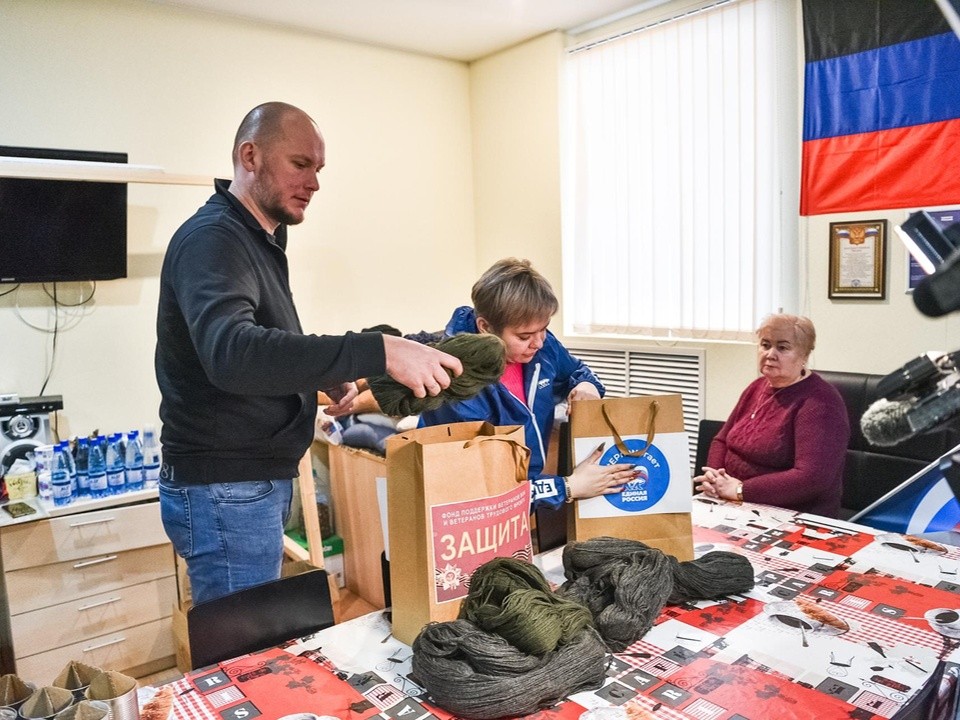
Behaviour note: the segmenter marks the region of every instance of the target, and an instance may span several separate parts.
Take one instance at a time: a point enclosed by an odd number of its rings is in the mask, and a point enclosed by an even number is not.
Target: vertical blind
[[[734,0],[569,51],[564,66],[564,274],[566,331],[573,333],[732,339],[749,339],[762,316],[795,303],[785,265],[795,274],[795,231],[784,230],[782,214],[785,143],[783,136],[783,23],[777,0]]]

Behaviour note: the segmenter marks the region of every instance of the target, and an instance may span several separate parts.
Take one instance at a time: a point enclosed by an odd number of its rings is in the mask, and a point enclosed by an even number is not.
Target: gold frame
[[[830,240],[828,297],[832,299],[864,299],[883,300],[886,296],[886,254],[887,220],[871,220],[854,222],[830,222]],[[857,251],[857,247],[864,244],[871,234],[874,240],[874,251],[871,257]]]

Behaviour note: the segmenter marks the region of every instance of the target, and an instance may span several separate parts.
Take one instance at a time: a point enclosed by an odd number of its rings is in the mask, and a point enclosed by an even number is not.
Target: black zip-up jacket
[[[205,483],[289,478],[297,475],[297,465],[313,438],[317,390],[386,371],[383,341],[380,333],[348,333],[344,336],[303,335],[289,285],[285,225],[272,237],[228,189],[228,181],[216,180],[214,196],[176,231],[167,249],[161,273],[155,367],[162,398],[160,409],[164,463],[172,467],[176,483]]]

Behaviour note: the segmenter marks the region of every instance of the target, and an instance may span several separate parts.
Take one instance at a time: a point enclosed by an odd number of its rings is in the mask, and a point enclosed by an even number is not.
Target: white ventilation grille
[[[704,355],[703,350],[639,349],[605,346],[567,345],[570,352],[588,365],[605,385],[608,397],[617,397],[680,394],[682,398],[684,425],[688,438],[691,469],[695,462],[699,422],[703,415]]]

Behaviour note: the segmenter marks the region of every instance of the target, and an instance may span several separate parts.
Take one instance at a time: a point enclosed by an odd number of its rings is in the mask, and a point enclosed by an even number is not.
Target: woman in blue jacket
[[[495,263],[472,287],[473,308],[464,306],[455,310],[445,330],[447,336],[463,333],[493,333],[502,339],[506,347],[506,369],[500,381],[489,386],[469,400],[448,404],[422,414],[420,426],[481,420],[498,425],[522,425],[531,454],[529,469],[534,507],[558,507],[565,502],[618,492],[634,476],[634,466],[629,464],[599,466],[600,449],[578,466],[570,477],[542,475],[556,405],[564,400],[599,399],[604,392],[603,386],[587,365],[569,353],[547,328],[558,307],[558,301],[548,281],[531,267],[530,261],[508,258]]]

